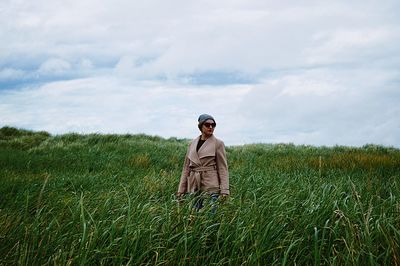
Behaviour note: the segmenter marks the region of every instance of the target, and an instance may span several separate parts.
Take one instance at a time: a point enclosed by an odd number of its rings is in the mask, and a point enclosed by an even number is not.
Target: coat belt
[[[216,170],[216,165],[212,165],[210,166],[204,166],[190,167],[190,174],[188,178],[188,192],[191,193],[198,191],[201,187],[201,181],[203,172]]]

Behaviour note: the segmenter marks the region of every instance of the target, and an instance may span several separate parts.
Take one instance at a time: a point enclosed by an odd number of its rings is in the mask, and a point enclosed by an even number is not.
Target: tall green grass
[[[370,145],[361,148],[296,146],[289,144],[261,144],[227,147],[227,153],[230,170],[231,198],[218,202],[218,212],[213,216],[208,207],[197,213],[191,207],[195,199],[187,196],[181,203],[174,198],[188,140],[165,139],[143,135],[90,135],[69,134],[52,136],[45,132],[35,132],[4,127],[0,131],[0,264],[9,265],[82,265],[86,264],[115,265],[363,265],[400,265],[400,150],[392,148]]]

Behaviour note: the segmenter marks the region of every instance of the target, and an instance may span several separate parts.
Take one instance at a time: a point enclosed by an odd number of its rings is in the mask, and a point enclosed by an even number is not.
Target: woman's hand
[[[228,199],[229,195],[224,193],[223,194],[222,192],[221,197],[222,202],[226,201]]]

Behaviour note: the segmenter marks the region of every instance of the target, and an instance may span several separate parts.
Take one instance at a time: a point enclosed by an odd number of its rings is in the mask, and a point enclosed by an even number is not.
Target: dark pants
[[[204,207],[206,205],[210,205],[211,213],[214,214],[216,213],[217,207],[217,203],[219,195],[220,194],[210,194],[212,195],[201,193],[195,197],[195,201],[193,207],[196,211],[198,211]]]

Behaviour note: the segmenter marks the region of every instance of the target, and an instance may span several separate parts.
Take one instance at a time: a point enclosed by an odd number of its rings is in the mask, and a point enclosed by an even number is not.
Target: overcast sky
[[[192,138],[198,135],[197,117],[204,112],[214,116],[218,124],[214,134],[228,145],[255,143],[281,143],[360,146],[369,143],[400,147],[400,0],[278,1],[252,0],[210,0],[206,1],[174,0],[115,0],[111,1],[101,0],[0,0],[0,126],[11,126],[60,134],[69,132],[88,133],[143,133],[165,137]]]

